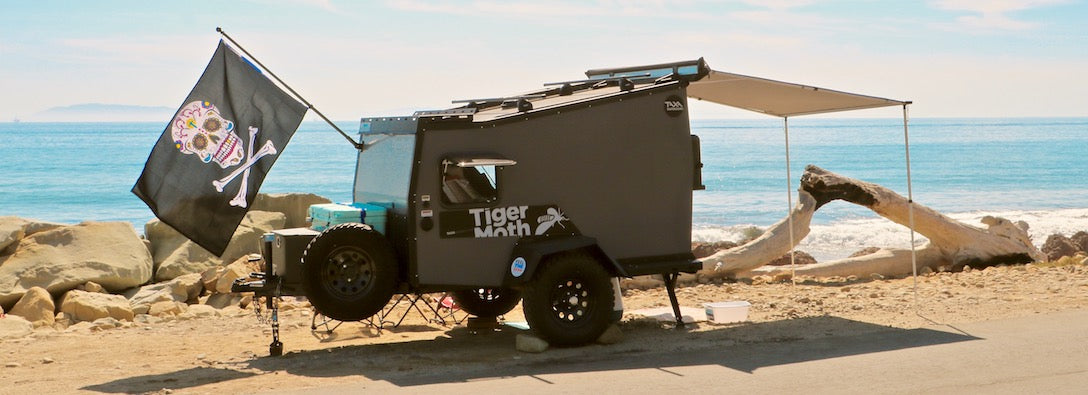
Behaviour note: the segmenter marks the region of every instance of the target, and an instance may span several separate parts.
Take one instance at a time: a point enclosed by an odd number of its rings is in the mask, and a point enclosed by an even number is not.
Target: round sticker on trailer
[[[510,271],[513,277],[521,277],[524,273],[526,269],[526,260],[522,257],[517,257],[512,263]]]

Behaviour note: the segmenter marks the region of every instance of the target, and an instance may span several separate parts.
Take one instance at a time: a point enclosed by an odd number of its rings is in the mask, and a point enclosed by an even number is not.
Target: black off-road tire
[[[318,312],[330,318],[341,321],[358,321],[369,317],[380,311],[390,300],[396,288],[398,276],[396,259],[388,242],[382,235],[366,224],[349,223],[332,226],[311,240],[303,254],[302,286],[308,299]]]
[[[550,257],[543,262],[523,295],[523,310],[527,321],[534,332],[552,345],[567,346],[586,344],[595,341],[613,322],[614,295],[610,276],[598,261],[585,254],[567,253]]]
[[[478,317],[497,317],[505,314],[514,309],[521,300],[521,294],[518,290],[507,288],[480,288],[478,289],[472,289],[456,291],[451,293],[454,300],[461,308],[465,312]]]

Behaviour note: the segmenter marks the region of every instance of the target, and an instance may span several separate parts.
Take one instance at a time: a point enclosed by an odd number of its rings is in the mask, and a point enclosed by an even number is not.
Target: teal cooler
[[[386,228],[386,207],[365,203],[351,203],[351,205],[330,203],[311,205],[308,210],[308,215],[312,221],[311,229],[318,231],[323,231],[328,228],[343,223],[365,223],[380,233],[385,234]]]

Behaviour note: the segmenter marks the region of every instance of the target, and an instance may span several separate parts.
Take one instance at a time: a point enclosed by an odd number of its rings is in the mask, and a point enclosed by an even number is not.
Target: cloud
[[[677,19],[706,19],[711,17],[704,12],[692,11],[683,11],[687,6],[698,4],[697,0],[610,0],[588,1],[559,1],[547,2],[483,0],[471,1],[417,0],[388,0],[384,3],[390,8],[403,11],[457,15],[486,15],[513,18],[539,18],[603,16],[640,16]]]
[[[280,4],[291,5],[296,4],[308,7],[317,8],[333,13],[340,14],[345,13],[333,4],[331,0],[248,0],[251,2],[269,4]]]
[[[1011,18],[1008,14],[1031,9],[1066,3],[1069,0],[940,0],[931,2],[931,5],[939,9],[951,11],[965,11],[974,14],[957,17],[956,21],[963,27],[979,30],[1011,30],[1016,31],[1032,29],[1039,24]]]
[[[201,58],[215,48],[208,43],[215,43],[211,38],[215,33],[206,33],[199,36],[149,36],[125,36],[86,38],[63,38],[54,42],[64,51],[51,54],[46,53],[40,56],[52,58],[52,61],[85,66],[101,66],[116,67],[120,65],[132,67],[139,67],[172,63],[178,63],[180,59]],[[198,60],[191,63],[198,63],[204,60]],[[192,54],[202,54],[197,56]]]
[[[777,10],[783,10],[800,7],[812,4],[813,0],[744,0],[744,3],[754,6],[767,8]]]

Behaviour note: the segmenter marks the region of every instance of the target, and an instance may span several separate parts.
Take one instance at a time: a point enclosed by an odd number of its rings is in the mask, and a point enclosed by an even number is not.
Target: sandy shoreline
[[[310,332],[311,314],[304,303],[286,303],[281,317],[285,356],[268,358],[269,326],[258,323],[252,310],[224,309],[219,317],[171,318],[155,323],[130,323],[121,328],[98,330],[78,326],[65,331],[41,328],[26,338],[2,341],[0,393],[136,392],[211,393],[244,393],[380,380],[403,386],[515,375],[535,366],[556,365],[573,359],[621,357],[649,349],[677,351],[745,343],[783,342],[825,336],[842,336],[892,328],[916,328],[936,323],[953,324],[1088,308],[1088,265],[1076,263],[1064,266],[1036,265],[1000,267],[956,273],[934,273],[918,277],[916,296],[914,279],[855,280],[837,279],[791,283],[736,282],[701,284],[677,289],[682,307],[700,307],[703,302],[745,299],[753,304],[748,323],[724,325],[699,323],[678,334],[666,324],[628,314],[620,325],[625,338],[619,344],[553,349],[540,354],[520,353],[514,347],[515,329],[475,335],[464,326],[445,326],[428,322],[416,312],[409,313],[401,327],[385,329],[380,335],[372,328],[353,323],[338,328],[332,336],[316,336]],[[625,291],[624,303],[627,310],[668,305],[663,289]],[[522,321],[519,308],[506,317],[509,321]]]

